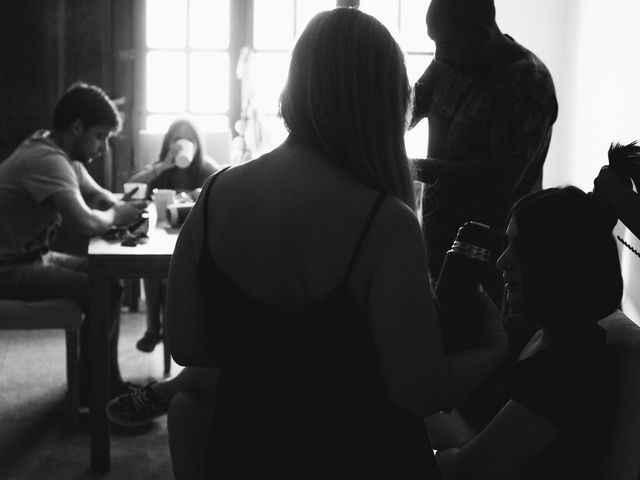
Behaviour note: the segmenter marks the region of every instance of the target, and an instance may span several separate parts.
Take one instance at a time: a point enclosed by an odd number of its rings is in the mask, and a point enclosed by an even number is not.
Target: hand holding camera
[[[484,291],[481,285],[494,267],[496,254],[498,250],[500,237],[487,225],[471,221],[460,227],[451,248],[447,253],[436,286],[436,299],[446,353],[462,350],[484,343],[487,336],[499,335],[498,326],[502,322],[497,308],[489,296]]]

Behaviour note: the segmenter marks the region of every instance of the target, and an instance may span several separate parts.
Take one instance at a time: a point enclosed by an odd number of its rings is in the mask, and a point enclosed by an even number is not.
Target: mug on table
[[[152,193],[152,199],[155,205],[157,213],[157,222],[167,222],[167,206],[174,202],[176,194],[176,190],[170,189],[159,189],[155,188]]]

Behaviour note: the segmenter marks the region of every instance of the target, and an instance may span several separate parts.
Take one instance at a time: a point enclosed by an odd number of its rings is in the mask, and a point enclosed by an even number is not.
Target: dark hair
[[[66,131],[75,120],[81,119],[85,130],[96,125],[101,125],[109,127],[117,133],[122,129],[122,117],[115,104],[101,88],[85,83],[79,82],[74,84],[64,93],[55,106],[52,117],[52,129],[59,131]]]
[[[623,145],[619,143],[611,143],[608,153],[609,166],[616,171],[625,175],[632,179],[636,187],[640,186],[640,145],[638,145],[639,140],[636,140],[626,145]]]
[[[538,313],[544,328],[561,329],[574,327],[589,321],[596,321],[608,315],[620,306],[623,285],[617,248],[612,232],[617,220],[606,207],[597,202],[592,196],[573,186],[566,186],[547,189],[528,195],[515,204],[511,211],[511,217],[515,218],[517,230],[514,246],[521,263],[524,294],[524,307],[526,311]]]
[[[411,94],[402,51],[390,33],[379,21],[355,8],[340,7],[317,14],[308,24],[293,49],[287,82],[280,98],[280,113],[293,141],[304,143],[345,168],[362,182],[372,188],[395,196],[415,210],[416,204],[411,171],[406,153],[404,141],[407,113],[411,100]]]
[[[457,31],[462,31],[481,26],[491,26],[495,24],[495,6],[493,0],[432,0],[427,11],[426,22],[430,29],[442,22],[447,22],[447,25]]]

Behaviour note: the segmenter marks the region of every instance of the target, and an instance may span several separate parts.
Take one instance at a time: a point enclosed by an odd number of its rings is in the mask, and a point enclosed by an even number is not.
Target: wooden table
[[[90,431],[91,470],[96,471],[108,471],[110,467],[110,441],[108,420],[105,413],[105,407],[109,399],[109,380],[110,376],[109,367],[108,332],[109,318],[109,284],[113,279],[132,278],[167,278],[169,263],[177,241],[178,229],[169,229],[167,224],[155,225],[155,215],[151,215],[150,224],[155,226],[149,229],[147,243],[131,247],[122,246],[119,241],[107,241],[98,237],[90,241],[88,253],[89,258],[90,304],[89,308],[90,320],[88,324],[91,346],[90,354],[91,380],[91,406]]]

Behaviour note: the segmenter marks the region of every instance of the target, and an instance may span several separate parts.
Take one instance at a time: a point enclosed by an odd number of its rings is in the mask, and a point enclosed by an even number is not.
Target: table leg
[[[91,393],[90,416],[91,421],[90,434],[91,470],[101,472],[110,470],[110,449],[109,424],[104,410],[109,398],[109,380],[110,376],[109,367],[109,279],[104,273],[104,268],[90,263],[89,271],[90,287],[90,302],[88,323],[90,342],[90,353]]]

